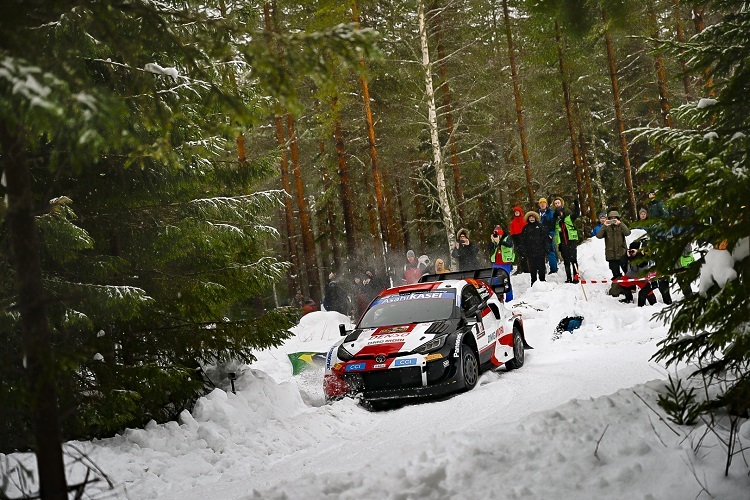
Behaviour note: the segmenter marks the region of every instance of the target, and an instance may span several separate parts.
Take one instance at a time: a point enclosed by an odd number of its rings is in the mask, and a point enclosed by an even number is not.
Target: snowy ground
[[[322,312],[306,316],[283,347],[258,353],[258,362],[241,370],[236,383],[237,395],[218,389],[199,401],[192,413],[183,412],[180,421],[130,430],[113,439],[70,443],[66,449],[83,451],[113,482],[114,490],[102,483],[86,492],[93,498],[237,499],[410,498],[451,499],[491,497],[542,498],[690,499],[695,498],[750,499],[747,457],[736,456],[728,477],[724,477],[725,449],[716,435],[705,432],[705,427],[680,427],[666,420],[656,402],[667,374],[664,368],[649,360],[668,328],[650,318],[663,304],[638,309],[606,295],[606,285],[581,285],[565,284],[563,271],[529,288],[529,275],[512,276],[516,299],[508,305],[524,314],[528,342],[534,347],[521,370],[485,372],[475,390],[440,400],[373,414],[350,400],[324,405],[322,390],[322,367],[293,376],[286,353],[301,351],[325,351],[337,338],[342,315]],[[589,240],[579,248],[580,268],[586,280],[609,278],[602,240]],[[551,333],[561,318],[573,315],[584,316],[583,327],[554,341]],[[744,422],[740,432],[743,447],[750,445],[750,423]],[[15,454],[9,458],[33,465],[30,455]],[[74,471],[70,482],[81,480]]]

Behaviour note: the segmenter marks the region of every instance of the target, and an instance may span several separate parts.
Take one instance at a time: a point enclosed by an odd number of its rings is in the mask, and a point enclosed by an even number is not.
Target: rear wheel
[[[506,363],[507,370],[512,370],[520,368],[523,366],[525,358],[525,353],[523,337],[518,327],[513,327],[513,358]]]
[[[466,344],[463,344],[461,348],[461,365],[464,384],[464,389],[468,391],[474,388],[477,384],[479,377],[479,366],[477,358],[473,349]]]

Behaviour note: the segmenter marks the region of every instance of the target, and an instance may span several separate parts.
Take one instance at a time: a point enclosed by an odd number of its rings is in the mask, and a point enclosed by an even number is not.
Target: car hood
[[[400,325],[354,330],[343,342],[344,348],[355,357],[373,357],[380,354],[388,356],[397,353],[409,353],[437,336],[448,333],[451,329],[449,321],[438,321],[436,322]]]

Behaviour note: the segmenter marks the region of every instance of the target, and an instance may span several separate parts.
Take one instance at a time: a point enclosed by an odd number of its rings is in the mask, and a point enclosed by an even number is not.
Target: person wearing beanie
[[[605,240],[605,258],[608,263],[614,279],[622,276],[627,270],[627,251],[628,247],[625,239],[631,232],[627,225],[621,221],[619,212],[613,210],[608,213],[608,217],[603,228],[596,235],[597,238]]]
[[[602,227],[604,227],[605,223],[607,219],[607,215],[606,212],[603,212],[599,214],[599,221],[597,225],[592,229],[591,234],[592,237],[595,237]]]
[[[554,221],[554,211],[548,207],[547,200],[546,198],[540,198],[538,203],[539,207],[539,223],[547,228],[549,241],[547,259],[550,269],[549,273],[554,275],[558,270],[558,259],[554,239],[555,234]]]
[[[520,206],[515,206],[512,208],[513,214],[509,227],[510,236],[517,259],[516,263],[517,265],[516,274],[528,272],[528,263],[524,247],[522,243],[521,234],[526,222],[524,219],[523,210]]]
[[[417,283],[424,272],[423,268],[419,266],[419,263],[413,250],[408,250],[406,255],[407,261],[403,268],[403,272],[402,285]]]
[[[515,254],[513,248],[513,244],[511,240],[500,225],[496,225],[494,229],[487,247],[487,253],[490,257],[490,260],[493,268],[502,268],[511,276],[512,265],[515,259]],[[510,302],[513,298],[512,287],[505,292],[505,302]]]
[[[530,270],[532,286],[537,281],[537,277],[541,281],[545,281],[546,271],[545,257],[549,246],[549,237],[547,228],[539,222],[540,217],[538,213],[531,211],[526,213],[524,218],[527,223],[524,227],[521,236],[524,247],[527,251],[527,256]]]
[[[566,283],[578,283],[578,279],[577,246],[579,237],[577,229],[573,223],[580,215],[580,210],[577,199],[575,200],[573,211],[565,207],[564,200],[560,197],[556,197],[553,203],[555,212],[555,228],[556,234],[555,239],[559,244],[559,249],[564,261],[566,276]]]
[[[454,248],[452,252],[452,257],[457,259],[458,266],[458,270],[461,271],[477,269],[479,265],[478,262],[478,256],[479,250],[477,246],[469,240],[469,233],[468,229],[462,228],[457,232],[457,240]]]

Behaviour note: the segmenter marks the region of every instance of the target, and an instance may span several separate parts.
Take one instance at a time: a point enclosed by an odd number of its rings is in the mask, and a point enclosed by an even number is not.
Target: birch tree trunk
[[[418,0],[418,18],[422,57],[422,62],[425,78],[425,96],[428,107],[428,119],[433,155],[433,161],[436,173],[436,184],[443,223],[446,234],[449,254],[451,254],[455,244],[456,238],[451,208],[448,200],[442,154],[439,140],[435,99],[432,77],[432,64],[429,56],[428,39],[425,18],[425,11],[424,0]],[[451,269],[457,269],[457,262],[451,257]]]
[[[15,288],[17,295],[16,305],[21,317],[24,364],[28,382],[30,413],[32,419],[41,498],[48,499],[68,499],[60,434],[58,401],[55,382],[56,364],[52,349],[52,340],[47,321],[45,304],[46,298],[42,276],[40,244],[34,213],[32,177],[26,157],[23,133],[19,128],[0,121],[0,143],[3,153],[8,208],[6,217],[13,258]]]
[[[458,211],[459,223],[463,226],[466,222],[463,189],[458,160],[458,155],[454,129],[454,120],[452,112],[452,95],[447,77],[447,68],[445,62],[446,56],[442,33],[442,15],[438,13],[435,17],[436,36],[438,53],[438,66],[441,82],[440,88],[443,96],[443,103],[447,129],[452,170],[457,211]],[[433,7],[437,7],[437,2],[435,2]]]
[[[505,27],[513,87],[516,112],[523,159],[524,163],[527,187],[529,203],[530,206],[536,206],[534,190],[532,182],[531,168],[527,144],[525,125],[521,100],[515,52],[514,44],[511,31],[510,19],[507,0],[502,1]]]
[[[316,302],[320,302],[320,284],[316,267],[316,260],[313,234],[310,222],[309,208],[305,196],[305,192],[300,167],[298,146],[294,118],[288,112],[287,117],[287,128],[289,133],[290,149],[296,193],[296,198],[299,215],[302,238],[303,258],[304,258],[307,282],[307,293],[304,295],[308,298],[313,298]]]
[[[610,31],[608,25],[608,18],[606,11],[602,10],[602,15],[604,26],[605,43],[611,81],[617,131],[620,147],[621,156],[623,163],[623,173],[628,197],[629,213],[631,220],[636,220],[637,216],[636,202],[633,184],[631,167],[627,145],[627,141],[624,132],[625,128],[622,113],[620,91],[613,47]]]
[[[361,79],[368,139],[369,151],[371,162],[375,200],[377,208],[378,219],[383,248],[379,252],[385,259],[392,244],[389,231],[388,220],[385,207],[386,204],[383,191],[382,178],[376,144],[374,126],[370,104],[369,86],[366,78],[363,72]],[[352,4],[353,20],[359,28],[360,20],[357,9],[356,2],[353,0]],[[383,260],[384,272],[388,273],[388,266],[387,261]],[[364,57],[362,57],[361,62],[363,69],[366,67]]]

